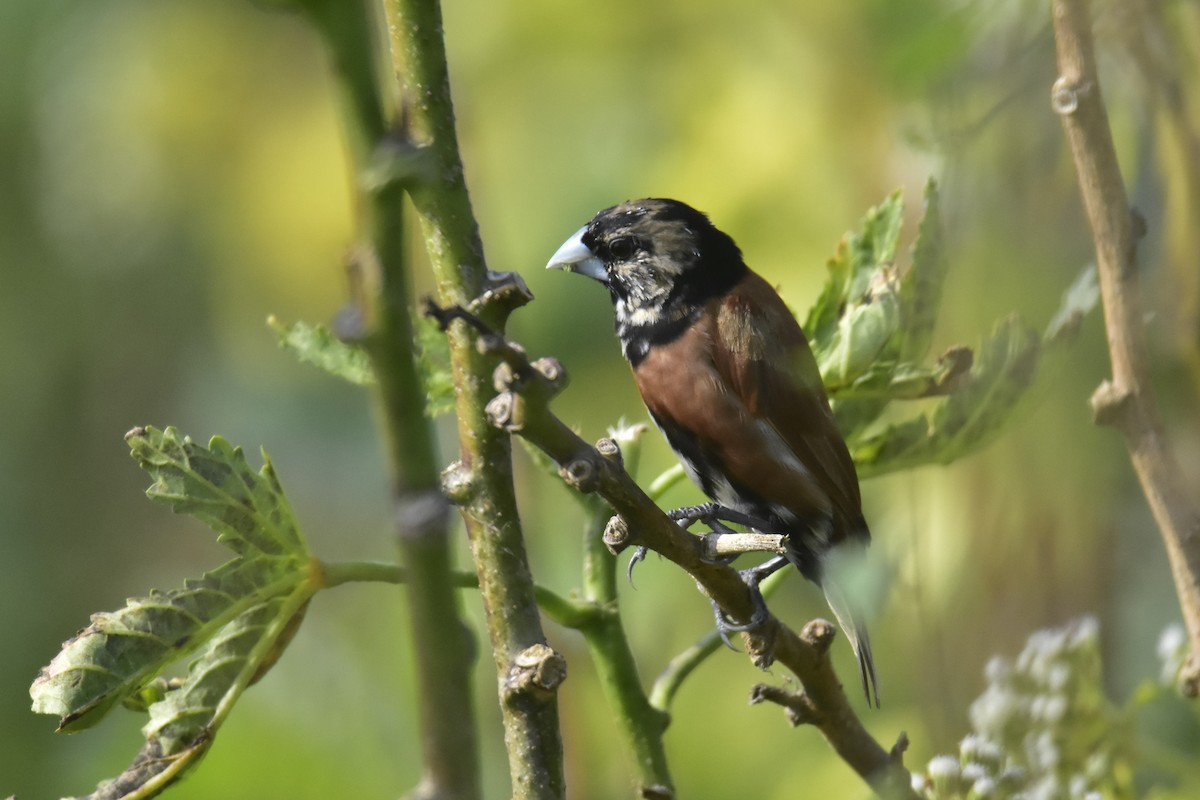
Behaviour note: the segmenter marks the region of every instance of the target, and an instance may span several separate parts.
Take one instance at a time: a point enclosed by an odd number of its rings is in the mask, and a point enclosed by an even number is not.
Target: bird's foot
[[[731,649],[738,650],[731,642],[729,633],[751,631],[762,625],[768,617],[769,613],[760,589],[761,582],[788,563],[784,556],[777,556],[755,567],[740,571],[739,574],[751,592],[754,608],[750,621],[743,623],[736,623],[728,619],[714,600],[713,607],[717,630],[723,642]]]
[[[709,502],[703,504],[675,509],[667,512],[667,516],[678,523],[686,529],[697,522],[702,522],[715,528],[721,528],[717,532],[730,532],[721,522],[729,522],[760,530],[767,524],[758,518],[714,502]]]
[[[733,530],[726,526],[724,522],[739,524],[755,530],[762,530],[767,525],[764,521],[736,510],[721,505],[715,502],[675,509],[667,512],[668,517],[675,521],[686,530],[697,522],[704,522],[714,534],[735,534]],[[723,565],[732,563],[736,559],[737,553],[726,556],[703,560],[707,563]]]

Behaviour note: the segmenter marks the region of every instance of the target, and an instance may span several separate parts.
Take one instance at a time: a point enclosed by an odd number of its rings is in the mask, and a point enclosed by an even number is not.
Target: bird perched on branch
[[[772,286],[746,266],[739,247],[702,213],[679,201],[645,198],[604,209],[560,247],[547,268],[569,270],[597,280],[608,288],[615,309],[616,331],[648,411],[694,482],[719,505],[709,508],[715,518],[745,522],[762,532],[785,534],[786,559],[822,588],[855,652],[868,702],[879,703],[872,651],[859,604],[840,587],[831,563],[841,554],[864,550],[871,535],[862,513],[857,473],[826,398],[816,360],[798,323]]]

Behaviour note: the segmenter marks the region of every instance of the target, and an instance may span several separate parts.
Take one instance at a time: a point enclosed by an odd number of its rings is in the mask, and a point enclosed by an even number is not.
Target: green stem
[[[665,798],[675,796],[663,741],[663,734],[669,722],[668,715],[651,706],[644,690],[617,606],[616,560],[604,545],[602,537],[609,514],[606,508],[602,515],[594,515],[588,519],[584,533],[584,597],[600,612],[592,623],[580,628],[595,666],[600,684],[617,725],[618,732],[636,773],[637,796]]]
[[[656,680],[650,694],[650,705],[667,714],[678,691],[688,676],[708,658],[720,649],[722,642],[718,632],[714,628],[689,647],[673,657]]]
[[[553,687],[527,687],[511,678],[530,653],[547,651],[515,499],[510,439],[490,424],[484,410],[492,395],[490,376],[497,362],[494,356],[478,353],[471,335],[461,324],[450,327],[449,336],[459,424],[461,463],[449,476],[454,500],[461,505],[471,543],[497,672],[502,690],[502,711],[514,798],[562,798],[565,791],[557,701]],[[407,187],[423,229],[441,303],[469,307],[500,332],[510,311],[530,298],[519,279],[511,275],[507,282],[488,272],[467,191],[455,131],[440,8],[436,0],[386,0],[393,59],[406,85],[406,107],[414,127],[426,143],[429,176]]]
[[[409,583],[410,571],[398,565],[381,562],[336,562],[321,565],[323,588],[331,588],[352,582],[378,582],[394,584]],[[600,613],[593,604],[570,600],[548,588],[538,585],[534,590],[538,606],[557,624],[574,629],[581,629],[593,623]],[[478,577],[473,573],[460,570],[450,572],[450,581],[456,589],[479,589]]]
[[[378,19],[369,0],[303,0],[303,6],[324,38],[334,65],[353,165],[363,244],[358,255],[363,269],[377,265],[379,278],[367,315],[374,324],[364,340],[376,374],[390,468],[398,546],[407,569],[407,595],[420,702],[423,778],[414,796],[472,799],[481,795],[471,684],[472,649],[453,582],[447,507],[439,491],[439,467],[432,427],[424,415],[424,397],[415,360],[403,222],[404,188],[402,180],[367,182],[362,176],[377,169],[378,155],[395,151],[406,133],[389,119],[394,115],[391,98],[383,89],[377,41]]]
[[[659,474],[651,483],[646,490],[647,495],[656,501],[660,499],[663,494],[672,487],[682,481],[687,476],[681,464],[676,464]]]

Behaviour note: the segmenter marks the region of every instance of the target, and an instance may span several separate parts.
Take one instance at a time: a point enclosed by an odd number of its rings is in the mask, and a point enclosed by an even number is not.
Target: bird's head
[[[711,298],[721,295],[740,280],[747,270],[738,247],[729,236],[717,229],[704,214],[679,201],[653,198],[626,202],[602,211],[566,241],[553,256],[546,267],[576,272],[605,284],[612,295],[619,330],[650,328],[677,321],[695,312]]]

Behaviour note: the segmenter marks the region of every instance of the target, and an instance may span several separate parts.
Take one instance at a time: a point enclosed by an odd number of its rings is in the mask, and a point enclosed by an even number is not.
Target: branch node
[[[501,428],[511,433],[520,432],[523,427],[523,403],[521,398],[512,392],[505,391],[490,400],[485,409],[488,419],[496,427]]]
[[[500,362],[493,372],[493,388],[498,392],[506,392],[520,387],[520,381],[512,366],[507,362]]]
[[[465,505],[470,501],[474,492],[473,478],[470,469],[461,461],[454,461],[441,472],[441,486],[443,496],[451,503],[457,506]]]
[[[603,542],[612,554],[618,555],[632,543],[632,536],[628,523],[621,515],[613,515],[606,525],[603,536]]]
[[[1093,413],[1094,424],[1118,426],[1120,418],[1124,417],[1130,407],[1133,396],[1129,389],[1119,386],[1108,379],[1100,384],[1091,397],[1090,402]]]
[[[530,302],[533,296],[523,279],[517,272],[496,272],[489,270],[487,274],[487,281],[485,290],[469,303],[470,311],[482,316],[491,312],[498,315],[500,320],[505,320],[513,311]],[[492,316],[493,321],[497,318]]]
[[[746,645],[747,653],[755,667],[763,671],[768,671],[775,662],[775,641],[778,628],[777,624],[760,625],[752,631],[744,634],[744,641]]]
[[[814,704],[805,692],[790,692],[782,688],[765,684],[758,684],[752,687],[748,704],[753,705],[769,702],[784,707],[788,722],[795,728],[804,724],[821,725],[822,719]]]
[[[512,661],[505,683],[504,692],[506,701],[511,701],[519,696],[531,694],[543,699],[550,698],[565,679],[567,672],[567,665],[563,656],[544,643],[537,643],[518,653]]]
[[[895,743],[889,751],[889,758],[895,765],[902,765],[903,761],[903,755],[908,749],[910,743],[906,731],[901,731]]]
[[[567,371],[557,359],[552,357],[544,357],[536,360],[531,365],[549,384],[555,394],[565,388],[568,382]]]
[[[816,649],[819,655],[826,657],[838,630],[830,623],[822,619],[814,619],[806,624],[799,635],[802,640]]]
[[[595,446],[596,451],[604,458],[608,460],[613,461],[619,466],[623,466],[623,456],[619,444],[612,438],[605,437],[598,440]]]
[[[570,461],[567,465],[560,469],[560,474],[566,483],[582,493],[588,494],[593,492],[599,487],[599,472],[595,464],[589,458],[581,458]]]
[[[1051,97],[1051,107],[1058,115],[1067,116],[1073,114],[1078,110],[1080,100],[1088,95],[1092,89],[1092,83],[1087,80],[1073,81],[1066,76],[1060,76],[1052,86]]]

